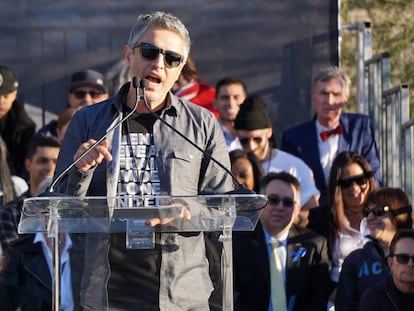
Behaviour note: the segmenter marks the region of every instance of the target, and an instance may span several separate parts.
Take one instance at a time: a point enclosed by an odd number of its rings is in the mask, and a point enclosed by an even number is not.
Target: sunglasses
[[[184,58],[181,54],[171,51],[162,49],[156,46],[149,43],[141,42],[141,43],[135,46],[134,48],[140,48],[141,56],[145,59],[150,60],[154,60],[159,56],[157,55],[162,54],[164,57],[164,61],[167,66],[173,68],[179,66],[181,62],[182,63]]]
[[[368,217],[371,212],[375,217],[379,217],[384,215],[389,212],[391,210],[389,206],[376,206],[373,208],[369,208],[368,206],[364,206],[362,212],[362,213],[364,217]]]
[[[103,94],[103,92],[95,91],[91,91],[79,90],[77,91],[73,91],[72,94],[78,99],[83,99],[85,98],[87,94],[89,94],[91,98],[95,99],[99,97]]]
[[[385,205],[386,206],[377,206],[373,208],[369,208],[368,206],[364,206],[362,212],[363,216],[366,217],[371,213],[376,217],[379,217],[384,215],[389,212],[390,213],[395,217],[402,214],[409,214],[413,211],[411,206],[406,206],[395,209],[391,209],[389,206]]]
[[[349,178],[344,179],[340,179],[337,181],[337,185],[341,187],[341,189],[346,189],[351,187],[353,183],[355,183],[359,186],[363,186],[367,184],[368,180],[368,178],[373,176],[372,173],[373,172],[366,172],[366,173]]]
[[[268,202],[273,205],[279,205],[281,201],[282,202],[283,206],[287,208],[291,208],[293,207],[295,202],[292,198],[288,197],[281,197],[275,194],[270,194],[268,197]]]
[[[242,145],[246,145],[252,140],[257,144],[261,144],[263,142],[263,138],[261,137],[253,137],[249,138],[239,138],[239,140],[241,144]]]
[[[399,253],[401,254],[397,254],[389,255],[392,257],[396,257],[398,263],[404,265],[408,263],[410,259],[411,259],[414,264],[414,256],[411,256],[407,254]]]

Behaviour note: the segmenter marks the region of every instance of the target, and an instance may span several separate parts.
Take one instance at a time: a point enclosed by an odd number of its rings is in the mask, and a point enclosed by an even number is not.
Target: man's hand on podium
[[[156,226],[157,225],[164,225],[169,223],[175,220],[177,218],[173,217],[167,217],[165,218],[154,218],[148,219],[145,223],[145,225],[152,227]],[[185,207],[182,207],[179,217],[184,219],[186,220],[190,220],[191,218],[191,214],[189,210]]]

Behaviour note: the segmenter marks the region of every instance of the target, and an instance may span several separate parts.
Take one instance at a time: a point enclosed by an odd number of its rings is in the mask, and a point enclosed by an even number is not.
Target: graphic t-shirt
[[[111,234],[111,245],[109,255],[111,270],[111,275],[108,286],[110,306],[129,309],[135,305],[138,309],[143,302],[158,305],[160,254],[159,234],[144,224],[146,219],[125,219],[126,233],[119,233]],[[120,171],[117,188],[119,198],[118,207],[143,207],[157,206],[158,202],[150,196],[160,194],[160,180],[158,172],[153,135],[153,126],[156,118],[148,114],[134,114],[124,123],[120,151]],[[142,200],[145,195],[149,196]]]

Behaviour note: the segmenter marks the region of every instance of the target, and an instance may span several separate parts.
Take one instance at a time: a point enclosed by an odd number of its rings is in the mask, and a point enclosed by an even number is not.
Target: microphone
[[[138,83],[138,78],[134,77],[132,81],[132,85],[133,85],[136,91],[135,95],[136,97],[135,104],[132,110],[124,117],[110,128],[106,132],[102,137],[101,137],[93,144],[86,150],[75,160],[64,170],[60,173],[52,183],[47,191],[46,191],[40,195],[45,196],[49,193],[53,193],[57,195],[62,195],[54,192],[54,188],[69,171],[81,160],[87,155],[107,137],[107,135],[114,131],[117,128],[133,114],[137,108],[140,100],[144,100],[144,93],[142,97],[138,93],[139,91],[137,87]],[[148,81],[146,80],[146,84],[141,84],[144,86],[148,86]]]
[[[145,90],[148,86],[149,82],[145,79],[141,79],[138,86],[136,79],[132,86],[139,88],[142,92],[141,98],[145,106],[151,115],[162,122],[162,123],[168,127],[175,133],[181,137],[199,151],[207,158],[211,160],[232,177],[233,180],[236,185],[236,189],[230,191],[226,194],[256,194],[255,192],[247,188],[244,184],[240,183],[235,175],[226,167],[220,162],[211,155],[211,153],[205,151],[186,136],[182,133],[173,127],[173,126],[163,119],[156,113],[152,110],[147,101],[145,94]]]

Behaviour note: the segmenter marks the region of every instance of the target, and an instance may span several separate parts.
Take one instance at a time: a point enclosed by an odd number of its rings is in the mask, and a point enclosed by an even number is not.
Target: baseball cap
[[[8,94],[14,91],[18,88],[18,83],[16,75],[14,71],[8,67],[4,66],[5,65],[0,65],[0,95]]]
[[[79,71],[72,74],[71,78],[71,82],[69,88],[69,92],[71,92],[75,89],[82,86],[88,86],[96,88],[102,91],[102,92],[106,92],[106,87],[104,83],[104,77],[101,73],[94,70],[88,69],[87,70]]]
[[[265,103],[261,96],[257,95],[251,95],[245,99],[242,105],[240,105],[240,109],[235,119],[234,128],[240,130],[244,130],[251,131],[260,129],[271,128],[272,124],[268,115]]]

